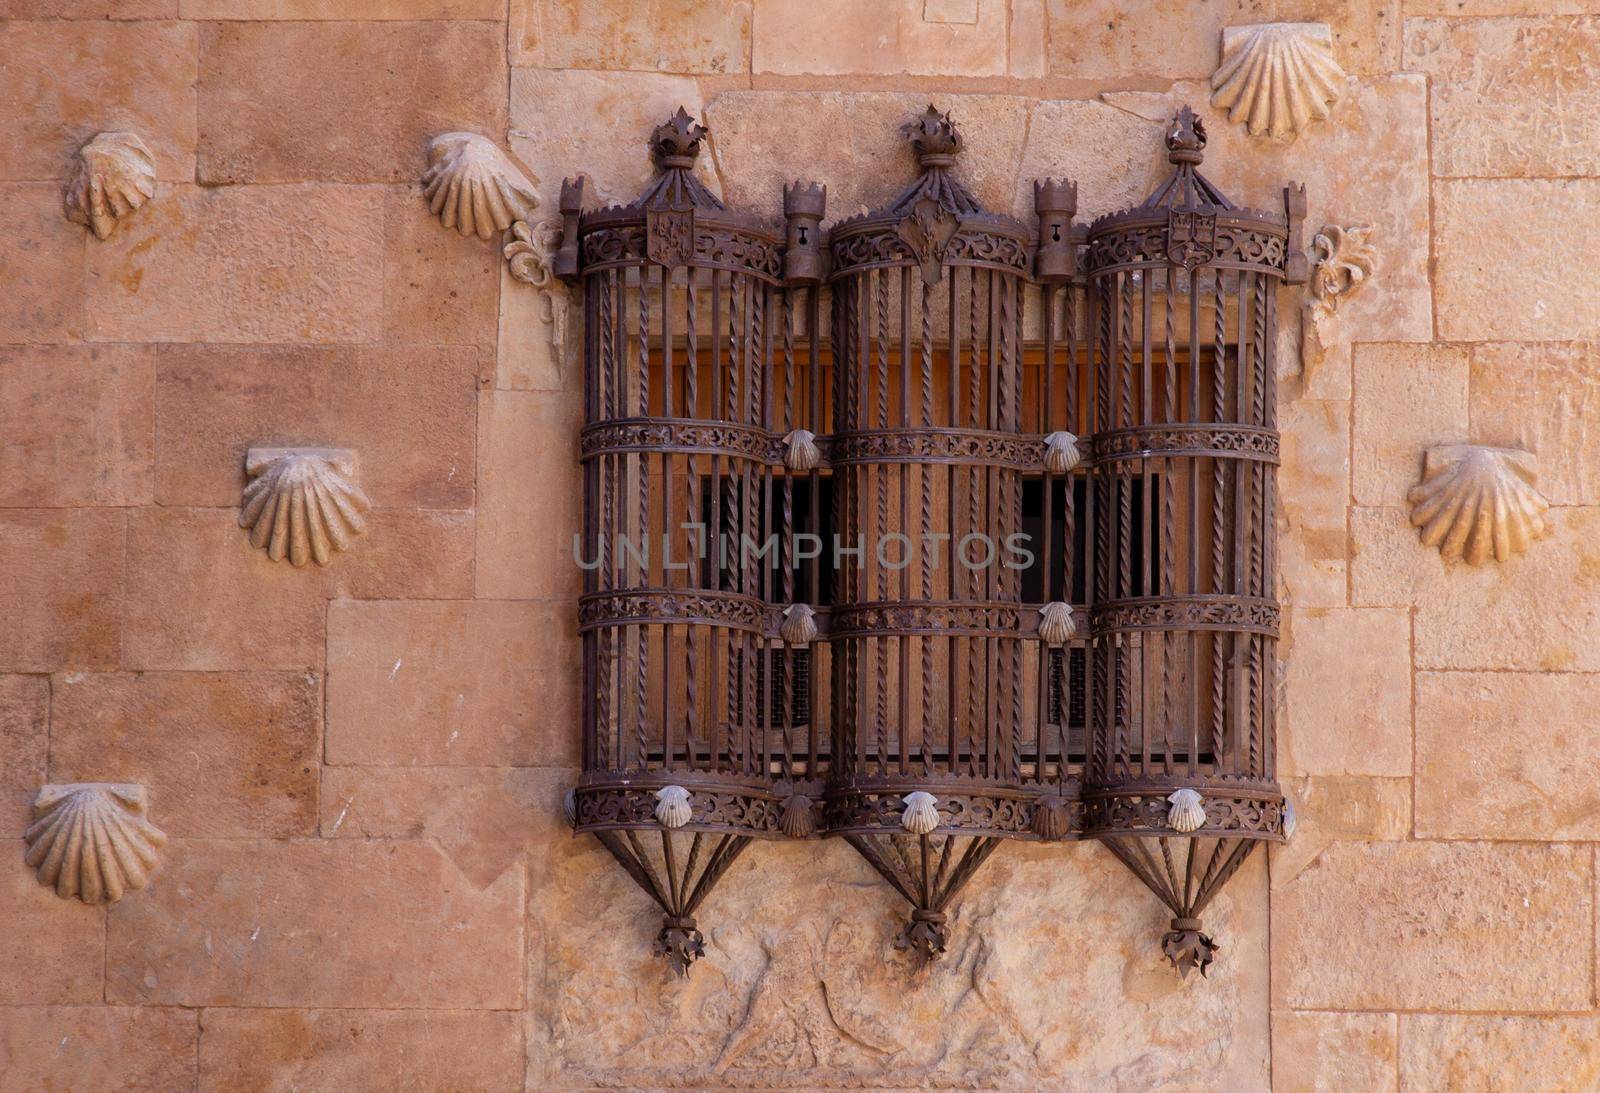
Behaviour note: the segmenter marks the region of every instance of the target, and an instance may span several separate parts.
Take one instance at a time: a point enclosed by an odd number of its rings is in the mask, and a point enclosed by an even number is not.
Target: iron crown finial
[[[1165,139],[1169,154],[1169,162],[1176,164],[1199,164],[1203,158],[1202,152],[1207,142],[1205,128],[1201,120],[1186,103],[1176,113]]]
[[[948,112],[941,114],[931,102],[923,114],[902,126],[901,131],[911,142],[916,151],[920,167],[948,166],[961,147],[961,138]]]
[[[700,142],[709,132],[705,126],[696,123],[681,104],[676,113],[664,123],[653,130],[649,142],[653,159],[663,169],[678,168],[687,169],[692,168],[700,149]]]

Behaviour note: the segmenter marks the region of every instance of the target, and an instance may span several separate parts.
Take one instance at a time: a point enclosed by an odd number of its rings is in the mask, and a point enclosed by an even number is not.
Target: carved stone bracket
[[[314,559],[318,565],[328,565],[334,552],[347,550],[352,540],[366,531],[365,516],[372,503],[356,483],[357,453],[343,449],[297,448],[259,448],[248,451],[245,470],[250,480],[244,490],[240,526],[249,529],[252,546],[266,549],[273,562],[288,558],[297,568]]]
[[[79,783],[45,785],[34,801],[34,821],[25,834],[25,862],[35,869],[40,883],[53,886],[61,898],[77,898],[86,903],[97,904],[119,901],[128,891],[145,888],[167,837],[147,819],[147,801],[144,787],[135,784]]]
[[[153,157],[141,139],[133,132],[100,132],[79,150],[65,196],[65,215],[68,220],[88,227],[99,241],[107,239],[120,221],[154,197],[156,180]]]

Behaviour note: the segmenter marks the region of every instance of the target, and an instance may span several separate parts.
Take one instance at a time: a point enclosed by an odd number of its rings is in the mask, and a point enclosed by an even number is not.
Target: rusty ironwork
[[[729,210],[694,174],[704,130],[681,110],[650,137],[658,176],[632,204],[582,212],[582,180],[563,186],[563,272],[583,285],[585,375],[583,589],[584,772],[573,801],[575,828],[596,835],[665,914],[656,947],[683,973],[704,949],[694,916],[753,838],[844,838],[912,908],[899,943],[924,961],[945,950],[958,895],[1004,840],[1099,839],[1168,904],[1175,919],[1163,946],[1180,970],[1205,969],[1215,948],[1198,916],[1259,840],[1281,838],[1284,801],[1273,780],[1275,501],[1274,339],[1277,285],[1295,279],[1303,190],[1287,187],[1281,215],[1236,208],[1199,173],[1205,130],[1185,108],[1166,133],[1173,174],[1143,205],[1076,226],[1077,185],[1049,178],[1035,183],[1035,225],[985,211],[956,175],[963,137],[951,118],[932,107],[902,128],[919,167],[914,182],[883,208],[824,227],[826,188],[800,180],[783,188],[783,231]],[[1033,561],[1008,566],[1019,535]],[[799,552],[805,534],[824,549]]]
[[[1165,133],[1172,174],[1142,205],[1098,219],[1087,231],[1088,298],[1094,317],[1095,432],[1093,445],[1094,573],[1090,618],[1093,670],[1090,719],[1093,729],[1083,789],[1085,834],[1101,841],[1167,904],[1174,917],[1162,947],[1181,973],[1210,965],[1217,945],[1202,931],[1199,915],[1260,840],[1282,838],[1283,798],[1274,779],[1276,479],[1275,358],[1277,288],[1291,270],[1303,190],[1284,190],[1284,215],[1237,208],[1199,172],[1206,137],[1202,122],[1184,106]]]

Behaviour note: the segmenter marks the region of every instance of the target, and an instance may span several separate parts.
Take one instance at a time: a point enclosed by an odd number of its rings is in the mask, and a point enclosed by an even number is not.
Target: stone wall
[[[1597,403],[1600,3],[1578,0],[709,0],[0,0],[0,194],[11,211],[0,266],[0,827],[20,837],[40,785],[85,780],[142,783],[167,842],[150,886],[108,907],[60,898],[24,867],[19,837],[0,881],[0,1088],[368,1089],[817,1086],[1289,1090],[1592,1089],[1599,1085],[1594,842],[1600,835],[1593,712],[1600,703],[1600,448],[1584,422]],[[647,175],[643,135],[680,102],[712,127],[709,182],[728,198],[776,214],[782,180],[826,180],[834,217],[887,197],[908,174],[893,127],[932,96],[971,136],[964,176],[990,206],[1028,214],[1034,176],[1076,176],[1086,217],[1138,198],[1159,178],[1161,123],[1185,100],[1209,119],[1208,174],[1236,199],[1264,205],[1289,177],[1308,184],[1309,225],[1371,225],[1377,271],[1336,313],[1336,334],[1313,368],[1300,355],[1298,294],[1284,296],[1281,776],[1300,806],[1296,839],[1251,861],[1206,917],[1225,946],[1208,979],[1178,980],[1159,955],[1160,906],[1099,846],[1004,847],[961,899],[951,954],[920,976],[888,947],[901,911],[863,861],[837,843],[755,847],[707,906],[708,954],[685,984],[647,951],[657,916],[600,848],[563,830],[560,799],[578,764],[578,652],[573,618],[580,368],[551,347],[549,299],[506,273],[497,242],[459,236],[430,216],[418,186],[431,136],[473,129],[519,156],[551,213],[562,174],[587,170],[603,199],[629,198]],[[1460,441],[1534,451],[1553,529],[1524,556],[1471,568],[1422,545],[1405,511],[1427,447]],[[245,450],[265,444],[357,450],[370,532],[326,568],[274,562],[237,526]],[[1289,140],[1249,135],[1207,103],[1225,26],[1324,20],[1346,79],[1332,114]],[[154,159],[155,197],[101,240],[63,217],[62,194],[80,145],[114,129],[137,132]]]

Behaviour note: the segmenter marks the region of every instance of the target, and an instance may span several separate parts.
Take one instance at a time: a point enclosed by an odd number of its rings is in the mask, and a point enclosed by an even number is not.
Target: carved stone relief
[[[148,820],[145,789],[137,784],[80,783],[43,786],[34,801],[34,821],[25,834],[25,862],[35,869],[40,883],[55,887],[59,896],[94,904],[119,901],[127,891],[145,888],[157,861],[157,851],[165,844],[166,836]]]
[[[1536,487],[1536,458],[1530,453],[1513,449],[1466,445],[1447,445],[1427,450],[1422,481],[1409,491],[1410,518],[1425,545],[1436,547],[1447,561],[1463,560],[1476,567],[1492,556],[1502,563],[1523,552],[1549,529],[1544,515],[1550,505]]]
[[[1313,237],[1310,291],[1303,303],[1302,330],[1302,357],[1304,373],[1308,380],[1331,352],[1348,353],[1349,339],[1340,328],[1336,316],[1343,302],[1366,286],[1377,269],[1377,252],[1371,241],[1374,227],[1326,225]]]
[[[106,240],[115,229],[119,220],[129,215],[154,196],[156,182],[153,156],[135,133],[114,131],[99,133],[79,150],[65,196],[65,215],[69,221],[87,226],[99,240]]]
[[[273,562],[288,558],[293,566],[303,567],[309,559],[326,566],[335,551],[343,551],[366,530],[365,516],[372,503],[356,483],[357,457],[353,451],[342,449],[298,448],[261,448],[248,451],[245,470],[250,480],[244,490],[240,526],[249,529],[252,546],[266,549]]]
[[[1224,29],[1221,62],[1211,79],[1213,105],[1228,111],[1231,120],[1245,125],[1250,134],[1292,139],[1312,121],[1326,118],[1341,94],[1346,75],[1332,54],[1330,26],[1323,23],[1274,23]]]

